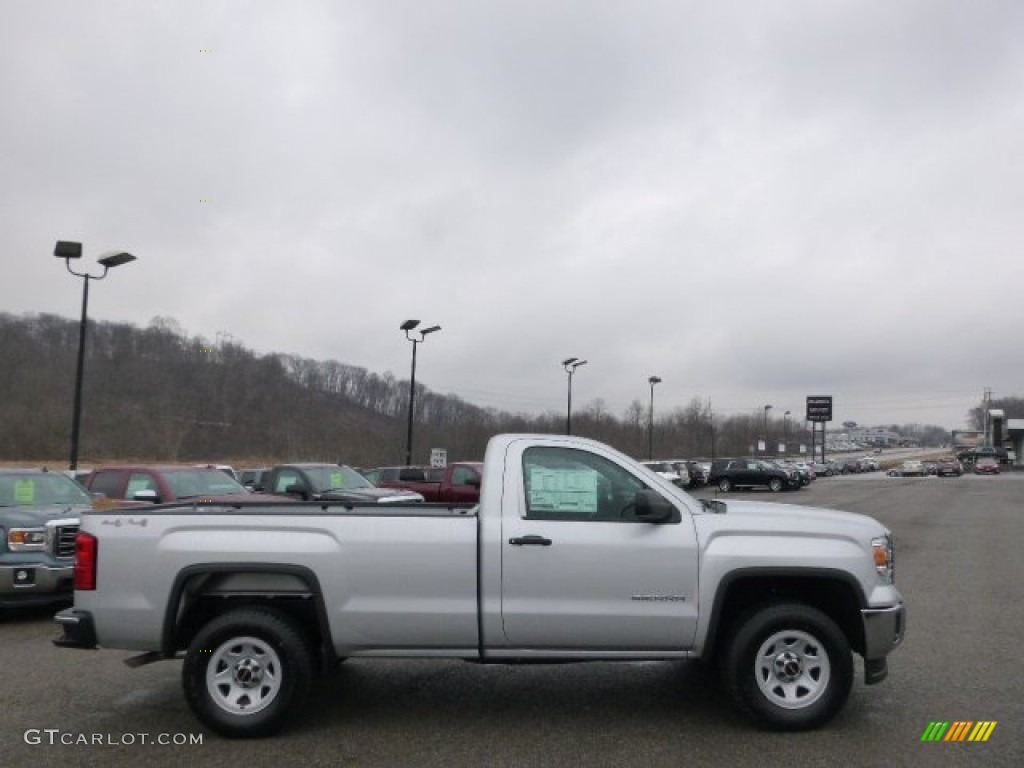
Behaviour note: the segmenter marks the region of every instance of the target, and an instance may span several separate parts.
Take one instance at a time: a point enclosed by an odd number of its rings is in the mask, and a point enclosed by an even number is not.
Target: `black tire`
[[[775,492],[780,492],[783,487],[783,481],[779,478],[771,478],[768,486],[770,491]]]
[[[728,477],[719,479],[717,484],[720,491],[724,493],[729,493],[732,489],[732,482]]]
[[[182,670],[183,685],[187,703],[199,720],[218,733],[231,737],[261,737],[276,733],[301,706],[310,688],[313,672],[312,654],[306,640],[290,619],[275,612],[260,608],[245,608],[228,612],[213,619],[200,629],[189,646]]]
[[[848,700],[853,680],[853,661],[848,641],[836,624],[821,611],[802,603],[780,603],[753,611],[734,625],[734,633],[721,658],[723,676],[727,691],[738,709],[769,729],[791,731],[816,728],[830,720]]]

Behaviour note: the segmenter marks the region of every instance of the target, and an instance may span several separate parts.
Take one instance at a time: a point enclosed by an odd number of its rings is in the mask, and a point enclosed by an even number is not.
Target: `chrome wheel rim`
[[[211,698],[221,709],[233,715],[250,715],[261,711],[271,704],[280,692],[282,676],[281,661],[275,650],[264,640],[254,637],[237,637],[229,640],[214,650],[206,672],[206,685]]]
[[[754,662],[754,671],[758,686],[763,695],[773,704],[785,709],[799,709],[811,705],[823,695],[829,684],[831,670],[828,655],[821,643],[813,636],[805,632],[788,630],[772,634],[761,644]]]

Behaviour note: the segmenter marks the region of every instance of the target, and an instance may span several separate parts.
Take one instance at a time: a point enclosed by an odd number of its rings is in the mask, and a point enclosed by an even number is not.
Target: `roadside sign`
[[[807,396],[806,420],[813,422],[827,422],[832,420],[833,396]]]
[[[447,453],[446,449],[438,448],[432,448],[430,456],[430,466],[434,468],[445,468],[447,465]]]

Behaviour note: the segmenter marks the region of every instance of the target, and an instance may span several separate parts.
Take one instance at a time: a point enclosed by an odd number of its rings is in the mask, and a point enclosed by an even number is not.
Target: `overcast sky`
[[[397,326],[409,317],[444,327],[419,348],[417,380],[484,406],[535,413],[565,409],[567,356],[589,360],[574,376],[574,406],[600,398],[619,417],[634,398],[648,405],[648,376],[658,375],[657,412],[709,397],[717,413],[759,413],[766,403],[802,416],[806,395],[834,395],[836,422],[938,424],[958,429],[987,386],[996,396],[1023,395],[1024,189],[1024,4],[1016,0],[745,0],[287,0],[0,0],[0,311],[78,316],[82,286],[52,254],[56,239],[82,241],[88,263],[112,248],[138,256],[90,289],[90,318],[147,325],[154,316],[174,317],[187,333],[214,340],[218,330],[251,348],[339,361],[407,379],[412,347]]]

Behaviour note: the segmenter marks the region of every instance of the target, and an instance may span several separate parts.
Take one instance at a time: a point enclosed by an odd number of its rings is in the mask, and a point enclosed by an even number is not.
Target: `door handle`
[[[521,537],[516,537],[509,539],[509,544],[516,546],[522,546],[526,545],[535,546],[549,546],[552,544],[552,540],[538,535],[529,535]]]

